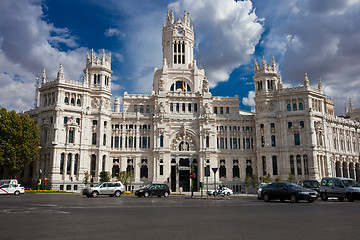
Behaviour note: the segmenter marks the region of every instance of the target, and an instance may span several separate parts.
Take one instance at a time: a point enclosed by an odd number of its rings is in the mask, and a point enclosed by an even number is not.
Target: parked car
[[[123,194],[125,190],[125,186],[119,181],[117,182],[108,182],[100,183],[93,187],[85,188],[83,190],[83,195],[87,195],[85,196],[90,197],[96,198],[99,195],[108,195],[111,197],[115,196],[116,197],[120,197],[122,193]]]
[[[322,200],[327,201],[328,197],[333,197],[338,198],[339,201],[343,201],[345,197],[349,202],[353,202],[355,200],[360,200],[360,184],[354,180],[349,178],[329,177],[324,177],[321,181],[320,192],[320,196]]]
[[[0,182],[0,186],[4,184],[18,184],[18,183],[17,179],[1,179]]]
[[[262,189],[262,195],[261,195],[265,202],[267,202],[271,200],[278,199],[282,202],[284,202],[287,198],[290,202],[294,203],[299,201],[297,200],[306,200],[309,202],[315,202],[313,201],[317,199],[317,192],[303,187],[297,184],[288,182],[276,182],[268,185]]]
[[[135,196],[142,197],[142,196],[146,197],[151,196],[155,196],[162,197],[160,196],[168,197],[170,193],[170,191],[169,187],[165,184],[151,184],[143,188],[141,188],[135,191]]]
[[[320,195],[320,183],[316,180],[311,180],[307,179],[302,181],[302,186],[309,189],[316,191],[318,194],[318,198]]]
[[[262,189],[268,185],[270,184],[268,183],[260,183],[260,184],[257,189],[258,199],[261,200],[262,199],[262,195],[261,192],[262,194]]]
[[[227,187],[223,187],[219,188],[219,187],[215,190],[210,190],[208,191],[208,195],[217,196],[215,195],[229,196],[233,194],[233,190]]]
[[[26,191],[25,190],[21,185],[16,183],[11,183],[13,184],[4,184],[0,186],[0,194],[13,194],[17,196],[17,195],[22,194]]]

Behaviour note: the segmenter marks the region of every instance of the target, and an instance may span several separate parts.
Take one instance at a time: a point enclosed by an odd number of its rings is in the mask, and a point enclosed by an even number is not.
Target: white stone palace
[[[201,182],[212,184],[215,176],[217,184],[224,184],[237,191],[243,190],[246,174],[262,177],[270,174],[273,180],[278,176],[286,181],[292,173],[297,181],[304,179],[320,179],[325,176],[342,176],[360,179],[359,143],[360,127],[359,121],[360,109],[355,109],[351,101],[345,117],[334,117],[333,102],[324,95],[320,78],[316,87],[312,87],[306,74],[302,85],[284,89],[274,58],[269,65],[263,58],[260,64],[255,61],[254,76],[256,112],[239,110],[239,97],[213,97],[209,90],[209,84],[203,69],[199,69],[193,55],[194,33],[188,13],[176,21],[172,12],[167,16],[162,35],[163,60],[161,68],[154,70],[153,89],[149,95],[124,93],[122,101],[117,97],[111,109],[111,55],[106,56],[104,52],[98,57],[93,51],[87,57],[83,81],[66,80],[61,64],[56,80],[48,80],[44,70],[41,84],[39,106],[28,111],[39,127],[41,139],[40,158],[27,168],[22,175],[22,183],[35,186],[38,177],[48,177],[46,188],[77,191],[84,187],[85,171],[91,175],[95,183],[99,181],[99,173],[104,170],[110,172],[114,179],[122,171],[134,171],[134,179],[131,189],[150,183],[166,183],[174,191],[190,191],[189,174],[193,165],[195,175],[195,187],[198,191]],[[219,169],[215,174],[210,169],[210,176],[206,177],[206,167]]]

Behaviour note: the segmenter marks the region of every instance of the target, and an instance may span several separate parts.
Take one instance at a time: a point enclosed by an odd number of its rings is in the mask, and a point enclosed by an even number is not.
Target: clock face
[[[177,34],[180,35],[184,32],[183,31],[182,29],[177,29]]]

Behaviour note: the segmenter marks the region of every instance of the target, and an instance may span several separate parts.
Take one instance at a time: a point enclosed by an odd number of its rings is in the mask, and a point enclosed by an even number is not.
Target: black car
[[[139,197],[145,196],[144,197],[152,196],[156,196],[161,197],[161,196],[168,197],[170,193],[170,191],[169,187],[165,184],[150,184],[150,185],[135,191],[135,195]]]
[[[291,201],[293,203],[297,202],[299,200],[306,200],[309,202],[315,202],[313,201],[317,199],[317,192],[303,187],[297,184],[292,183],[288,182],[277,182],[273,183],[268,185],[269,186],[264,187],[261,194],[265,202],[267,202],[271,200],[278,199],[282,202],[283,202],[287,199]]]
[[[315,191],[318,192],[318,198],[320,195],[320,183],[316,180],[311,180],[307,179],[302,181],[302,186],[304,187]]]

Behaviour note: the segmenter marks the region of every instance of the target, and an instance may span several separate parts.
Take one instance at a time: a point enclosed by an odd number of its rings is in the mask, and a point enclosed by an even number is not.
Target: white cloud
[[[262,44],[266,57],[270,59],[272,55],[277,56],[277,62],[279,63],[283,82],[293,85],[302,84],[303,80],[304,72],[308,73],[311,84],[317,84],[318,75],[322,77],[324,91],[328,96],[333,98],[335,105],[335,114],[343,115],[343,107],[345,102],[347,102],[350,96],[355,104],[360,101],[360,95],[358,90],[360,86],[360,57],[360,44],[359,40],[360,36],[360,29],[358,25],[360,21],[360,1],[344,0],[345,1],[311,0],[290,0],[285,3],[280,0],[268,2],[259,1],[259,7],[257,7],[257,13],[259,17],[265,17],[267,22],[268,30]]]
[[[49,79],[55,78],[60,63],[64,64],[65,77],[76,80],[81,80],[82,70],[85,66],[86,48],[79,47],[74,37],[69,33],[68,29],[57,28],[45,21],[41,5],[41,1],[34,1],[20,0],[16,1],[8,0],[2,0],[0,4],[0,81],[2,85],[0,92],[0,106],[19,111],[26,110],[33,106],[33,102],[35,78],[36,74],[41,74],[43,68],[47,68],[47,75]],[[56,48],[62,43],[68,48],[73,50],[64,51],[60,51]]]
[[[251,111],[254,112],[255,110],[255,101],[254,103],[255,92],[253,91],[249,91],[248,96],[243,98],[242,97],[242,101],[243,105],[248,106],[252,107],[251,108]]]
[[[191,23],[194,25],[196,46],[195,51],[195,56],[200,67],[204,68],[208,77],[211,87],[215,87],[218,82],[227,81],[232,70],[237,67],[244,64],[249,64],[252,55],[264,29],[260,19],[258,19],[253,8],[251,1],[240,1],[226,0],[222,1],[212,0],[201,1],[195,0],[178,1],[182,9],[187,9],[190,13]]]
[[[106,37],[116,37],[120,40],[124,38],[125,36],[125,34],[121,31],[119,29],[113,28],[109,28],[107,29],[106,29],[104,34],[105,34]]]

